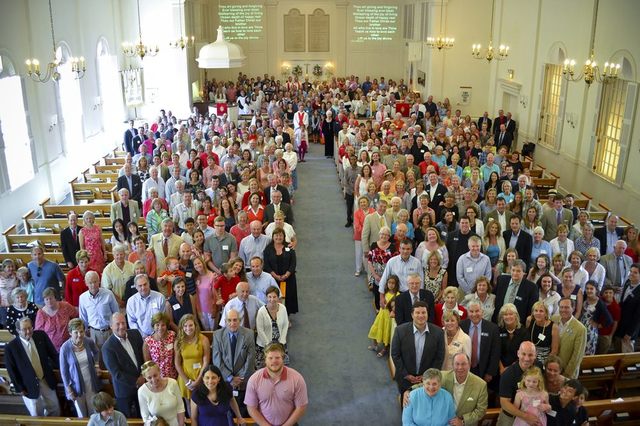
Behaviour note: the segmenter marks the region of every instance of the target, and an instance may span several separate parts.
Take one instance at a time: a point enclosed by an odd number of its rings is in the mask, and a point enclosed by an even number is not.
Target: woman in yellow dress
[[[377,352],[377,356],[381,358],[387,354],[391,340],[392,333],[392,319],[390,316],[390,310],[386,309],[380,309],[370,329],[368,337],[374,341],[367,349]],[[387,280],[385,287],[385,299],[387,307],[390,301],[400,294],[398,290],[399,286],[399,278],[395,275],[390,275]],[[379,352],[378,351],[379,344],[383,345]]]
[[[178,336],[174,346],[175,367],[178,373],[178,384],[182,392],[182,396],[187,402],[190,400],[191,392],[197,388],[201,383],[203,374],[210,361],[210,344],[208,338],[201,333],[198,323],[192,314],[186,314],[180,319],[178,327]]]

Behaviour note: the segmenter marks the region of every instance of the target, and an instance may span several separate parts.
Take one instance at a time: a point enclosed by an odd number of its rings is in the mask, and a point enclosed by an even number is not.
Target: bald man
[[[536,359],[536,347],[531,341],[526,341],[521,344],[517,353],[519,362],[515,362],[504,371],[500,378],[500,383],[499,392],[501,411],[497,423],[498,426],[505,426],[513,424],[517,416],[531,425],[541,426],[541,424],[535,415],[521,410],[513,404],[518,387],[518,384],[522,378],[523,372],[533,366]]]
[[[251,330],[256,330],[256,319],[257,311],[265,304],[256,297],[250,294],[250,286],[248,282],[239,282],[236,287],[236,292],[237,296],[229,300],[225,306],[220,322],[221,327],[226,327],[226,318],[229,311],[234,310],[238,312],[240,316],[240,325]]]

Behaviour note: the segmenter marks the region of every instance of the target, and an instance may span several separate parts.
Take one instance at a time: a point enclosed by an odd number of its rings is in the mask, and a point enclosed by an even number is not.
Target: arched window
[[[547,61],[544,65],[544,75],[542,83],[542,92],[540,118],[538,140],[540,144],[555,151],[559,150],[563,124],[563,118],[567,84],[562,75],[562,64],[566,56],[563,47],[556,44],[550,50]]]
[[[621,67],[618,78],[614,80],[608,80],[601,84],[597,104],[598,108],[594,122],[595,129],[593,135],[591,152],[592,164],[592,169],[598,176],[622,186],[631,139],[631,135],[638,91],[633,60],[622,51],[622,57],[620,61]]]
[[[97,46],[97,69],[98,87],[100,95],[100,103],[102,107],[102,129],[111,139],[115,138],[121,127],[117,125],[123,121],[122,94],[117,67],[117,57],[111,54],[108,42],[104,37],[100,37]]]
[[[69,47],[65,42],[61,42],[56,51],[56,56],[60,63],[58,69],[60,73],[60,79],[57,85],[58,90],[59,110],[61,118],[60,123],[61,129],[63,133],[63,151],[66,153],[76,151],[80,147],[84,140],[83,113],[82,100],[79,81],[73,71],[70,58],[72,57]]]
[[[0,193],[16,189],[30,180],[34,177],[36,166],[34,162],[33,147],[33,141],[29,130],[28,113],[25,95],[21,77],[16,74],[15,67],[9,57],[0,52],[0,106]]]

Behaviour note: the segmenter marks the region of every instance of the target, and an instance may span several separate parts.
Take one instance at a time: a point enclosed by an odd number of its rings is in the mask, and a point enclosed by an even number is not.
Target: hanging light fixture
[[[434,49],[442,50],[443,49],[451,49],[454,45],[455,39],[447,37],[443,35],[445,32],[443,16],[444,4],[444,0],[442,0],[441,6],[440,21],[440,35],[436,37],[428,37],[426,42],[428,47]]]
[[[195,40],[195,36],[188,37],[183,35],[183,26],[182,9],[184,4],[184,1],[181,5],[179,2],[179,15],[180,37],[175,41],[169,43],[170,47],[183,49],[186,47],[193,47]]]
[[[157,45],[153,46],[149,46],[145,45],[142,41],[140,10],[139,0],[135,0],[137,1],[137,13],[139,32],[139,38],[136,44],[129,42],[123,42],[122,45],[123,54],[126,56],[131,57],[139,56],[141,60],[146,56],[156,56],[159,52],[159,48]]]
[[[200,49],[197,60],[199,68],[211,68],[215,69],[220,68],[225,69],[242,67],[246,58],[242,49],[239,45],[229,42],[225,40],[222,26],[220,25],[217,30],[217,38],[215,42],[207,44]],[[218,3],[218,12],[220,8],[220,3]],[[220,20],[220,12],[218,16]]]
[[[590,57],[586,60],[581,73],[576,75],[575,70],[576,61],[568,57],[564,62],[562,70],[563,76],[567,81],[581,81],[583,78],[588,87],[595,81],[602,83],[607,83],[617,79],[621,66],[619,63],[613,63],[605,62],[602,72],[596,63],[594,53],[595,35],[596,31],[599,0],[596,0],[594,6],[593,22],[590,43]]]
[[[57,57],[53,18],[52,7],[51,0],[49,0],[50,25],[53,51],[53,60],[47,64],[45,74],[42,73],[39,60],[35,58],[30,58],[26,60],[27,74],[33,81],[38,82],[45,83],[52,79],[54,81],[58,81],[61,76],[58,67],[60,64],[60,59]],[[86,67],[86,63],[84,57],[70,58],[72,71],[75,75],[76,79],[80,79],[85,75]]]
[[[487,49],[483,51],[481,44],[472,44],[472,54],[473,58],[478,59],[486,59],[489,63],[494,59],[501,61],[507,59],[510,47],[501,43],[496,51],[493,46],[493,29],[495,6],[495,0],[492,0],[492,7],[490,29],[489,37],[489,41]]]

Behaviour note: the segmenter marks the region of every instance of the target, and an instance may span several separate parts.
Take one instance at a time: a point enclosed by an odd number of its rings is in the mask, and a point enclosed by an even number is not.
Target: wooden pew
[[[18,267],[25,266],[32,260],[30,252],[5,252],[0,254],[0,259],[12,259],[16,263]],[[62,252],[47,252],[44,257],[48,260],[58,264],[64,273],[68,272],[68,268],[63,256]]]
[[[625,398],[621,401],[607,399],[605,400],[594,400],[586,401],[584,404],[590,419],[596,418],[596,425],[638,425],[640,417],[640,397]],[[618,416],[622,413],[628,413],[628,417]]]
[[[66,218],[37,218],[34,210],[30,210],[27,214],[23,215],[23,223],[26,234],[60,234],[62,230],[68,226],[68,222]],[[112,220],[108,217],[95,217],[95,225],[102,227],[103,235],[108,240],[112,234]],[[139,218],[138,225],[141,232],[146,232],[146,226],[144,218]],[[81,216],[78,219],[78,225],[83,225],[84,223]]]
[[[36,245],[43,245],[46,252],[54,252],[61,251],[60,238],[59,234],[43,234],[38,236],[26,234],[20,234],[16,233],[16,225],[14,225],[3,232],[7,249],[10,252],[30,252],[31,248]]]
[[[126,158],[127,154],[127,151],[119,150],[118,148],[114,148],[114,149],[112,152],[112,154],[114,158],[118,158],[123,157],[121,158]]]
[[[78,182],[78,177],[70,181],[72,201],[74,204],[78,201],[83,200],[92,203],[95,201],[100,201],[115,202],[114,194],[116,189],[116,184],[109,182],[98,182],[94,183]]]
[[[96,174],[97,173],[118,173],[122,167],[123,166],[118,164],[116,165],[101,165],[97,163],[94,166]]]
[[[121,168],[125,163],[125,158],[123,157],[118,157],[116,158],[107,156],[103,158],[105,165],[117,165]]]
[[[585,356],[582,361],[578,379],[588,390],[601,393],[603,398],[609,397],[613,395],[614,389],[614,383],[618,374],[618,369],[620,358],[620,354],[609,354],[605,355],[599,355]]]
[[[543,172],[543,170],[541,169],[530,169],[529,172],[529,176],[530,174],[531,178],[542,178]]]
[[[590,201],[589,199],[575,199],[574,202],[574,206],[579,208],[581,210],[587,210],[589,209]]]
[[[118,176],[118,172],[90,173],[88,168],[87,170],[83,172],[83,177],[85,182],[89,183],[100,182],[106,182],[117,183]]]
[[[550,190],[558,188],[557,187],[558,178],[533,178],[533,184],[536,188],[536,192],[540,198],[547,198]]]
[[[62,417],[32,417],[24,415],[18,415],[0,414],[0,424],[4,425],[21,426],[58,426],[87,425],[87,419],[81,419]],[[131,426],[143,426],[144,424],[143,419],[127,418],[127,424]],[[246,424],[255,424],[254,420],[250,418],[243,419]],[[184,424],[191,424],[190,420],[186,419]],[[234,423],[238,424],[237,420],[234,419]]]
[[[497,422],[497,420],[501,410],[500,408],[489,408],[486,412],[484,417],[483,418],[478,424],[485,425],[495,425]]]
[[[56,205],[50,204],[50,198],[47,198],[40,203],[43,218],[67,218],[69,213],[72,211],[78,215],[80,221],[85,211],[92,211],[96,217],[109,217],[111,205],[104,203],[81,204],[77,205]]]
[[[617,356],[620,358],[618,370],[618,374],[616,379],[615,386],[616,390],[623,389],[640,389],[640,352],[619,354]]]

